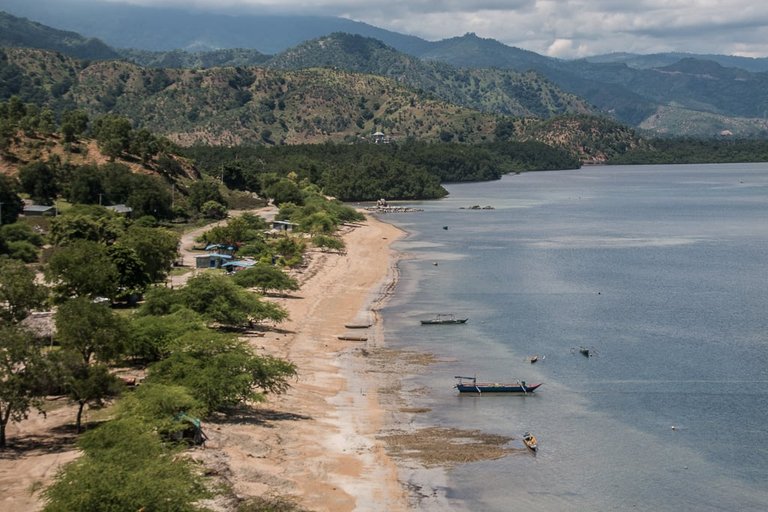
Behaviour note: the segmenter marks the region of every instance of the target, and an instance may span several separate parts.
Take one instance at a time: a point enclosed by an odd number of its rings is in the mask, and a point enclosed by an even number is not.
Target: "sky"
[[[768,2],[757,0],[92,0],[97,1],[115,1],[144,5],[247,10],[262,13],[312,14],[345,17],[397,32],[413,35],[429,40],[439,40],[472,32],[481,37],[495,39],[503,43],[553,57],[574,58],[613,52],[652,53],[675,51],[694,53],[709,53],[759,57],[768,56]]]

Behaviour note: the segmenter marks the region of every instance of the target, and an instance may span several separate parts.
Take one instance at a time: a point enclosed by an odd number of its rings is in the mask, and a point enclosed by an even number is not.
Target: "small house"
[[[123,215],[129,217],[131,216],[133,211],[132,207],[130,207],[124,204],[117,204],[115,205],[107,206],[106,208],[120,215]]]
[[[282,231],[289,232],[293,231],[297,224],[286,221],[273,220],[272,223],[272,229],[276,231]]]
[[[235,246],[222,244],[210,244],[205,247],[205,251],[214,252],[221,254],[234,254],[237,248]]]
[[[221,268],[222,265],[233,259],[233,256],[227,254],[213,253],[208,253],[210,254],[199,255],[195,257],[195,264],[196,268]]]
[[[26,216],[50,216],[55,214],[55,206],[32,204],[26,204],[23,208],[23,214]]]
[[[255,260],[235,260],[224,263],[220,266],[228,272],[238,272],[238,271],[253,267],[255,264]]]

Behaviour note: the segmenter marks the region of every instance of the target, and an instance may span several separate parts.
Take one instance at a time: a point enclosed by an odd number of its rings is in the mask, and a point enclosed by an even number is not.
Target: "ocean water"
[[[461,465],[446,472],[446,486],[433,490],[451,510],[516,511],[768,511],[768,164],[728,165],[608,166],[507,176],[496,182],[448,185],[450,196],[442,200],[409,204],[425,211],[382,217],[410,232],[396,247],[403,254],[397,291],[382,312],[388,346],[434,353],[441,360],[404,379],[405,394],[414,405],[431,411],[414,417],[414,425],[445,425],[513,436],[516,447],[523,432],[530,430],[539,437],[539,454],[515,454],[502,459]],[[453,388],[455,375],[477,375],[479,380],[544,382],[534,396],[458,396]],[[466,325],[421,326],[419,319],[450,312],[470,318]],[[573,350],[588,346],[596,355],[587,359]],[[535,366],[526,360],[533,353],[544,357]],[[487,210],[461,209],[474,205],[494,207]]]

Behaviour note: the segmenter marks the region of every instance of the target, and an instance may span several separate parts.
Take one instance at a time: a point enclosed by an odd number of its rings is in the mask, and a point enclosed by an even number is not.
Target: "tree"
[[[267,223],[262,217],[248,213],[245,213],[240,216],[229,219],[225,225],[221,225],[215,226],[205,232],[200,236],[201,240],[209,243],[229,245],[233,246],[246,242],[262,239],[263,237],[262,231],[267,228]]]
[[[67,512],[75,510],[86,512],[152,511],[157,512],[196,512],[202,509],[194,503],[209,495],[204,486],[201,477],[190,460],[179,456],[176,450],[163,443],[158,434],[151,426],[137,418],[121,418],[109,422],[83,435],[79,442],[83,455],[67,465],[57,474],[55,482],[44,491],[46,512]]]
[[[30,310],[41,306],[47,297],[47,289],[35,282],[35,273],[20,261],[0,259],[0,318],[7,322],[16,323],[28,316]]]
[[[45,108],[39,113],[37,127],[39,131],[47,135],[52,134],[55,130],[56,121],[54,112],[49,108]]]
[[[65,111],[62,117],[61,130],[64,138],[64,142],[76,142],[78,137],[84,133],[88,126],[89,119],[86,113],[80,110]]]
[[[278,255],[282,257],[286,265],[291,266],[299,264],[302,260],[303,255],[306,245],[301,239],[290,236],[280,236],[272,244],[273,249]]]
[[[42,400],[44,393],[41,384],[45,369],[45,365],[40,349],[31,333],[14,326],[0,324],[0,448],[6,448],[6,427],[10,421],[17,422],[27,418],[30,409],[35,408],[42,413]]]
[[[18,183],[15,179],[0,173],[0,225],[15,223],[19,215],[23,210],[23,202],[18,193]]]
[[[107,253],[116,267],[118,278],[116,283],[117,291],[116,297],[121,298],[127,298],[134,295],[141,295],[152,281],[147,273],[144,269],[144,266],[136,251],[118,244],[107,247]]]
[[[131,153],[140,157],[143,163],[147,163],[151,161],[154,156],[159,152],[160,147],[157,138],[148,130],[143,128],[132,133],[130,140],[129,147]]]
[[[45,270],[46,281],[53,284],[54,293],[61,299],[72,297],[104,297],[113,298],[117,295],[119,274],[117,266],[108,253],[106,246],[98,243],[84,240],[78,240],[67,246],[61,248],[53,253]]]
[[[198,417],[206,414],[205,406],[195,399],[187,387],[176,385],[169,385],[149,382],[143,384],[129,395],[122,398],[118,407],[118,418],[135,418],[150,426],[165,437],[187,428],[189,424],[178,417],[182,414]]]
[[[205,218],[212,219],[222,219],[226,218],[227,214],[227,210],[225,206],[219,202],[213,201],[206,201],[200,208],[200,212]]]
[[[83,165],[74,169],[69,180],[68,199],[71,203],[92,204],[100,204],[103,200],[104,196],[106,192],[103,183],[103,177],[102,173],[96,165]]]
[[[279,206],[284,203],[290,202],[299,205],[303,204],[303,198],[299,186],[293,181],[287,178],[283,178],[265,190],[268,197],[272,198],[274,203]]]
[[[51,220],[50,233],[49,237],[51,242],[56,245],[66,245],[78,240],[86,240],[108,244],[114,243],[124,230],[125,220],[112,212],[102,207],[94,205],[80,205],[68,210],[66,214],[58,216]]]
[[[109,114],[95,120],[93,131],[100,149],[106,155],[113,161],[124,152],[128,151],[130,147],[132,128],[131,122],[126,118],[119,116]]]
[[[322,211],[318,211],[302,218],[299,225],[301,231],[315,234],[318,233],[326,233],[324,234],[332,233],[336,227],[336,223],[329,213]]]
[[[130,195],[134,188],[136,174],[135,176],[126,164],[112,162],[104,164],[99,167],[102,177],[102,184],[106,193],[106,198],[109,204],[125,203]]]
[[[209,201],[214,201],[220,204],[227,204],[220,191],[219,183],[208,176],[202,180],[194,181],[189,187],[189,193],[188,200],[190,205],[194,210],[199,211],[204,204]]]
[[[151,215],[156,218],[161,219],[166,219],[172,217],[172,210],[171,208],[172,198],[167,187],[158,176],[139,175],[131,175],[130,185],[131,190],[128,196],[124,201],[127,205],[133,208],[135,216]]]
[[[149,289],[144,298],[144,301],[137,312],[138,316],[156,316],[169,315],[183,306],[182,301],[182,297],[179,291],[161,286],[157,286]]]
[[[12,224],[6,224],[0,227],[0,238],[7,242],[28,242],[36,247],[41,247],[44,243],[43,237],[31,227],[28,223],[17,222]]]
[[[178,256],[179,235],[168,230],[160,228],[152,228],[134,225],[129,227],[124,236],[119,239],[118,244],[135,251],[143,266],[144,270],[147,274],[150,282],[160,282],[167,276]]]
[[[107,399],[117,396],[121,393],[124,386],[115,376],[110,373],[109,369],[106,365],[99,363],[88,365],[83,364],[73,352],[64,351],[55,355],[59,364],[59,376],[57,380],[62,383],[69,400],[78,405],[75,426],[78,433],[82,432],[82,417],[86,405],[92,408],[98,408],[103,407]]]
[[[145,361],[157,361],[169,355],[169,347],[173,341],[191,332],[205,330],[206,326],[198,314],[187,308],[181,308],[172,313],[160,315],[144,314],[133,317],[130,323],[130,333],[127,354]]]
[[[263,303],[259,298],[237,286],[225,276],[210,274],[203,274],[189,280],[186,286],[178,292],[181,297],[182,303],[202,316],[206,320],[233,327],[244,327],[249,325],[253,322],[268,320],[279,322],[288,318],[288,312],[277,304],[269,303]]]
[[[333,251],[341,253],[345,252],[345,244],[343,240],[339,237],[327,235],[315,235],[312,239],[312,243],[317,247],[323,250]]]
[[[11,259],[19,260],[25,263],[32,263],[37,261],[38,255],[38,248],[26,241],[16,241],[12,242],[8,242],[7,247],[5,251]]]
[[[101,361],[108,361],[122,354],[127,336],[127,331],[124,321],[117,315],[107,305],[96,303],[84,297],[79,297],[67,301],[60,306],[55,315],[57,338],[63,349],[72,351],[80,355],[85,366],[91,364],[95,358]]]
[[[179,338],[171,349],[171,356],[153,364],[149,368],[148,382],[185,386],[197,400],[205,406],[208,412],[250,401],[261,401],[267,392],[282,393],[289,387],[288,378],[296,376],[296,366],[284,360],[268,356],[257,356],[247,344],[231,335],[210,331],[201,331]]]
[[[86,298],[80,297],[68,301],[61,305],[55,315],[57,339],[61,345],[61,368],[64,375],[65,388],[70,399],[78,404],[76,423],[77,431],[81,430],[82,413],[86,404],[91,404],[100,406],[105,398],[118,394],[121,387],[119,383],[103,363],[123,354],[127,333],[124,321],[107,306],[102,304],[97,304]]]
[[[19,171],[19,178],[22,190],[28,194],[35,203],[48,205],[52,204],[58,193],[58,189],[55,170],[47,163],[40,161],[36,161],[23,166]]]
[[[261,295],[266,295],[269,290],[284,292],[285,291],[295,291],[299,289],[299,285],[297,280],[289,276],[284,272],[271,264],[260,263],[252,267],[238,272],[233,277],[234,282],[239,286],[246,288],[259,288]]]

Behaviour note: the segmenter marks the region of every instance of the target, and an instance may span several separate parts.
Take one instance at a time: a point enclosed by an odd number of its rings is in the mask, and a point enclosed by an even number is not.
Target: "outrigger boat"
[[[478,383],[476,377],[470,377],[455,376],[459,381],[454,387],[461,393],[475,393],[479,394],[486,393],[519,393],[526,394],[534,392],[541,384],[528,384],[524,381],[519,381],[513,384],[495,383]]]
[[[529,432],[525,432],[522,439],[524,444],[531,450],[535,452],[537,451],[537,440],[535,436]]]
[[[420,320],[422,325],[449,324],[462,324],[467,322],[468,318],[458,318],[453,314],[437,314],[434,318],[425,320]]]

